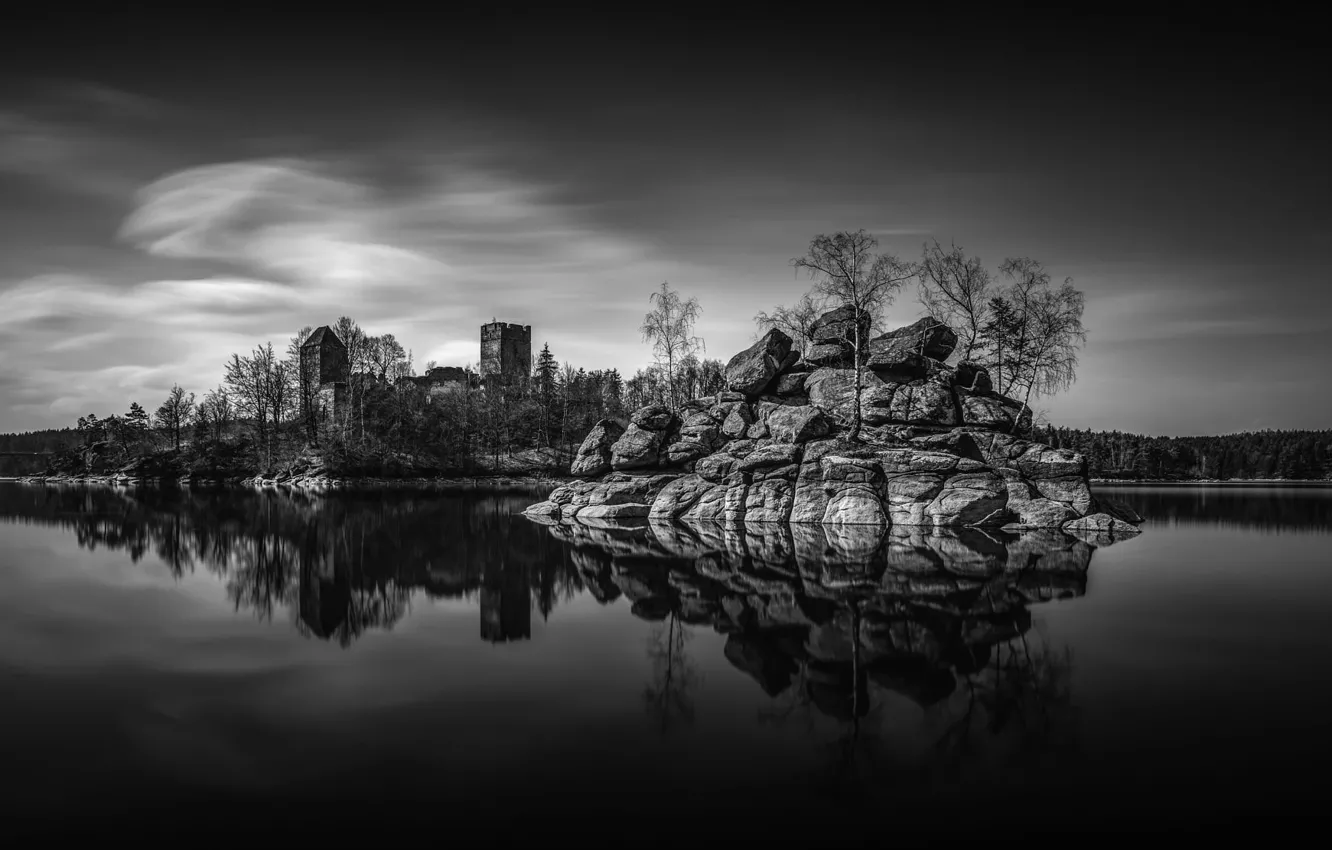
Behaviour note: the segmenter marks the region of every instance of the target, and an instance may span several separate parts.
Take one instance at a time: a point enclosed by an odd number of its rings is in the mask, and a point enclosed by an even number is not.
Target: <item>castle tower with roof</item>
[[[343,415],[347,394],[348,370],[348,354],[346,346],[329,326],[321,326],[312,332],[300,348],[300,396],[302,419],[313,426],[323,421],[339,421]]]

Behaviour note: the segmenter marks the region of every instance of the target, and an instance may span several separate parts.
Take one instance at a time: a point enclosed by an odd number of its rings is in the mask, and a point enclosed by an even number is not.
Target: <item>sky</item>
[[[929,11],[847,10],[842,16],[712,18],[454,14],[216,20],[55,12],[14,23],[0,66],[0,432],[71,425],[80,415],[123,412],[133,400],[155,410],[175,382],[200,394],[221,382],[224,361],[269,340],[281,350],[298,330],[352,316],[370,333],[394,333],[421,366],[476,363],[480,325],[495,319],[528,325],[559,361],[631,374],[652,361],[638,331],[651,293],[663,282],[701,302],[705,356],[726,360],[755,339],[754,313],[795,301],[810,285],[789,266],[816,234],[865,228],[885,250],[913,260],[930,239],[959,245],[995,269],[1006,256],[1032,256],[1085,292],[1088,336],[1073,389],[1034,405],[1055,425],[1173,435],[1332,426],[1326,364],[1332,361],[1328,91],[1313,30],[1293,18],[1041,20],[946,20]],[[904,289],[881,322],[886,330],[922,316],[913,287]]]

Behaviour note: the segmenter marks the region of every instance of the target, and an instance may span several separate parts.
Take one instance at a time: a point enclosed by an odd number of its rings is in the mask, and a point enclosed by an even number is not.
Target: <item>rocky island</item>
[[[1025,403],[996,393],[986,369],[967,362],[946,366],[958,337],[947,325],[928,317],[855,346],[869,335],[848,307],[825,313],[812,325],[808,350],[800,356],[788,335],[774,328],[726,364],[727,392],[684,402],[676,412],[658,404],[637,409],[625,422],[601,419],[583,442],[570,471],[583,479],[560,487],[526,512],[533,518],[594,525],[644,518],[689,523],[863,525],[889,527],[1056,529],[1106,539],[1136,534],[1142,518],[1124,505],[1092,496],[1085,457],[1031,440],[1031,415]]]

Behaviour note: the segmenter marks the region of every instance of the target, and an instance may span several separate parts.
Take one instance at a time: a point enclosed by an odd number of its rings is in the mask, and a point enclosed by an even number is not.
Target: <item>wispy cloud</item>
[[[478,358],[477,326],[493,317],[535,324],[563,357],[596,366],[606,362],[606,327],[626,328],[623,346],[638,349],[639,301],[606,296],[627,280],[645,292],[673,270],[632,239],[594,227],[554,200],[547,189],[471,166],[446,169],[410,191],[391,193],[363,180],[345,163],[288,159],[219,163],[168,174],[143,187],[119,230],[122,239],[160,261],[230,267],[235,272],[136,282],[85,274],[42,275],[0,286],[0,349],[8,352],[6,369],[23,376],[18,388],[6,388],[11,426],[59,420],[74,410],[118,411],[134,399],[148,405],[177,381],[195,390],[216,384],[228,355],[271,339],[279,349],[300,327],[351,314],[373,333],[392,332],[416,352],[417,362],[467,363]]]

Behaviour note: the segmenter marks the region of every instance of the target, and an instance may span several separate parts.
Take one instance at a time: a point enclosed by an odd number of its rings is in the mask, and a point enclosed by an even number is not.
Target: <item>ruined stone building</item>
[[[518,385],[530,378],[533,367],[530,326],[498,322],[481,325],[479,375],[457,366],[432,367],[425,375],[399,378],[399,382],[411,383],[423,388],[432,399],[441,395],[494,383],[505,386]],[[347,389],[350,377],[347,347],[330,326],[321,326],[312,332],[301,346],[300,393],[302,419],[313,424],[341,418],[348,398]]]
[[[481,345],[480,374],[483,381],[488,382],[497,380],[503,385],[509,386],[529,379],[533,369],[531,338],[531,326],[496,322],[481,326]]]
[[[341,417],[347,398],[347,385],[349,374],[348,352],[346,346],[329,326],[321,326],[312,332],[300,348],[300,395],[302,418],[307,421],[321,422],[332,418],[335,422]]]

